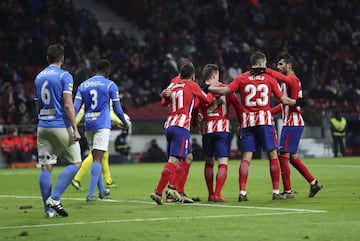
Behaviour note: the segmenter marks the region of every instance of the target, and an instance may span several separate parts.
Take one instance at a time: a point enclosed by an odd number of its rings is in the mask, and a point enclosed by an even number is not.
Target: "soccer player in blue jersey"
[[[128,129],[128,124],[124,116],[124,113],[120,101],[118,87],[114,82],[108,79],[111,67],[111,63],[105,59],[99,59],[96,65],[97,74],[88,79],[81,84],[78,89],[75,98],[75,112],[78,113],[83,102],[84,104],[84,118],[85,134],[88,141],[88,144],[93,156],[93,162],[91,170],[90,186],[88,192],[87,201],[94,201],[102,199],[110,194],[109,190],[104,188],[102,176],[102,170],[101,161],[105,152],[108,150],[111,125],[110,112],[110,107],[109,103],[112,98],[113,110],[123,123],[124,129]],[[95,197],[94,193],[97,186],[99,190],[99,197]]]
[[[57,44],[48,46],[47,53],[47,58],[49,65],[36,76],[35,83],[35,94],[34,98],[38,113],[38,127],[37,131],[38,139],[38,157],[41,168],[39,179],[39,184],[45,208],[46,217],[51,218],[55,216],[54,210],[60,215],[64,217],[69,216],[63,207],[60,200],[63,193],[72,180],[81,165],[81,155],[80,146],[78,141],[81,137],[76,124],[74,107],[72,98],[73,84],[73,78],[70,73],[60,68],[64,62],[64,48],[61,44]],[[51,176],[53,165],[57,163],[58,156],[72,164],[68,165],[59,175],[57,182],[52,192],[52,183]]]

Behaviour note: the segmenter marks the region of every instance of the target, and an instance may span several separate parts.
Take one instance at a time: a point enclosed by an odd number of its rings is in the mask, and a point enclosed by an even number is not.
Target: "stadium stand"
[[[114,28],[102,29],[96,16],[97,9],[75,8],[74,1],[48,0],[4,0],[0,6],[0,79],[1,93],[0,104],[2,110],[0,114],[0,125],[36,124],[36,120],[32,98],[34,75],[45,65],[44,58],[46,48],[50,43],[60,42],[65,45],[67,59],[64,67],[74,75],[76,86],[91,74],[94,61],[100,57],[109,58],[113,64],[113,71],[111,77],[120,87],[121,95],[134,121],[148,119],[161,119],[167,108],[157,107],[161,91],[169,82],[176,72],[168,57],[176,58],[184,56],[192,59],[199,72],[204,64],[212,62],[220,65],[222,78],[225,83],[229,82],[234,74],[248,69],[248,56],[252,51],[261,50],[267,54],[269,66],[274,66],[278,52],[288,51],[298,58],[299,65],[296,71],[303,84],[304,96],[311,99],[310,104],[304,111],[304,117],[308,126],[321,126],[330,112],[339,109],[350,118],[358,118],[360,111],[358,100],[360,93],[360,60],[359,56],[360,44],[359,18],[360,6],[356,1],[299,1],[295,0],[279,1],[244,1],[228,0],[164,1],[126,0],[118,1],[104,0],[100,1],[88,0],[105,6],[142,32],[143,39],[139,41],[135,36],[118,27]],[[17,118],[24,115],[19,108],[21,102],[25,104],[28,119]],[[4,87],[9,85],[14,88],[11,92]]]

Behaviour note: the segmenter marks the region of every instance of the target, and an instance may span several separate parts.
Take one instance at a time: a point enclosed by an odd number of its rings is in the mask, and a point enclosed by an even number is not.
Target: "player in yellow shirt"
[[[90,169],[92,165],[93,161],[93,157],[91,152],[90,151],[88,155],[83,161],[81,167],[72,181],[72,186],[78,190],[82,190],[80,182],[85,173],[87,173]],[[102,167],[102,172],[106,185],[107,188],[113,188],[118,187],[112,179],[109,166],[109,153],[110,152],[106,151],[101,161]],[[111,106],[110,114],[110,118],[112,122],[116,124],[119,128],[123,128],[123,124],[122,122],[113,111],[111,100],[110,103],[110,108]],[[83,119],[84,115],[84,105],[82,105],[82,106],[77,116],[76,115],[76,120],[77,124]],[[128,115],[124,114],[129,124],[130,126],[130,119]]]

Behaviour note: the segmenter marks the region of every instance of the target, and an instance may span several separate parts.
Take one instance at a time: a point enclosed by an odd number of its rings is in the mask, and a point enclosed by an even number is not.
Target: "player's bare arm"
[[[224,95],[230,94],[233,91],[228,87],[227,86],[221,87],[209,86],[208,91],[214,93]]]
[[[73,104],[72,95],[73,94],[65,93],[63,95],[64,104],[64,108],[67,116],[70,122],[73,129],[73,136],[75,141],[77,141],[81,139],[81,136],[78,130],[76,122],[75,113],[75,109]]]

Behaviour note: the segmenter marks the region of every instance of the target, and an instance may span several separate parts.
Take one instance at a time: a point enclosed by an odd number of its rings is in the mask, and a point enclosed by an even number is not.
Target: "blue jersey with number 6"
[[[79,101],[83,102],[85,107],[84,120],[85,130],[111,129],[110,111],[110,107],[109,103],[111,98],[114,103],[120,101],[117,85],[112,81],[108,79],[101,75],[95,75],[82,83],[79,87],[76,94],[75,101],[76,106]]]
[[[63,93],[67,93],[72,94],[73,88],[73,78],[70,73],[54,65],[50,65],[47,67],[38,74],[35,80],[35,94],[34,99],[38,101],[39,106],[38,121],[38,126],[48,128],[62,128],[71,126],[70,122],[65,112],[64,105],[63,97]]]

